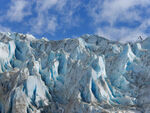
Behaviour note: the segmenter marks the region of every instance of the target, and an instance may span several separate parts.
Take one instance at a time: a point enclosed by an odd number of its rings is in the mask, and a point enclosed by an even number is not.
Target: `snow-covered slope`
[[[114,42],[95,35],[85,35],[75,39],[66,39],[58,41],[49,41],[45,38],[41,39],[37,39],[27,33],[26,35],[17,33],[0,33],[0,113],[102,113],[108,113],[106,112],[114,113],[118,112],[127,113],[150,113],[150,39],[133,43],[122,44],[118,42]]]

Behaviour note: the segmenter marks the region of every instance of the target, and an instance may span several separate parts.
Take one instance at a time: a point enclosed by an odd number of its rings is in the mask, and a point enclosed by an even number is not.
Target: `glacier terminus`
[[[0,113],[150,113],[150,38],[135,42],[122,43],[106,39],[97,35],[84,35],[80,37],[72,39],[67,38],[67,39],[57,41],[49,40],[45,38],[37,39],[33,36],[29,34],[13,33],[0,33]]]

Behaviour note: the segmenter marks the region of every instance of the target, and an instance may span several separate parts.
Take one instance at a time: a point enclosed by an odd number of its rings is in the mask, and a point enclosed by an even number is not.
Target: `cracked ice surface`
[[[50,113],[48,112],[57,113],[96,113],[107,112],[114,113],[118,112],[127,113],[150,113],[150,95],[149,90],[150,84],[150,40],[148,37],[146,40],[133,43],[128,43],[124,44],[117,42],[110,41],[102,37],[95,35],[84,35],[75,39],[66,39],[59,41],[50,41],[44,38],[40,39],[36,39],[34,36],[27,34],[26,35],[18,33],[0,33],[0,113]]]

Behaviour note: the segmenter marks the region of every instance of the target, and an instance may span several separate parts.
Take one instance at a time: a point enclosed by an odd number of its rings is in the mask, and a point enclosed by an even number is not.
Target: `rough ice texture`
[[[16,33],[0,33],[0,113],[110,113],[150,113],[150,39],[133,43],[122,44],[118,42],[114,42],[95,35],[85,35],[75,39],[66,39],[59,41],[49,41],[45,38],[41,39],[36,39],[31,35],[27,35]]]

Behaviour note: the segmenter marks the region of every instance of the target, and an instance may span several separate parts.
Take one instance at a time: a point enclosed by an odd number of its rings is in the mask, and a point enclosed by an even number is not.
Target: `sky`
[[[126,42],[127,41],[136,41],[138,38],[138,36],[142,36],[144,38],[150,36],[150,0],[0,0],[0,32],[17,32],[27,34],[25,33],[31,34],[38,38],[46,37],[50,40],[61,40],[65,38],[73,38],[78,37],[85,34],[96,34],[104,37],[108,39]]]

